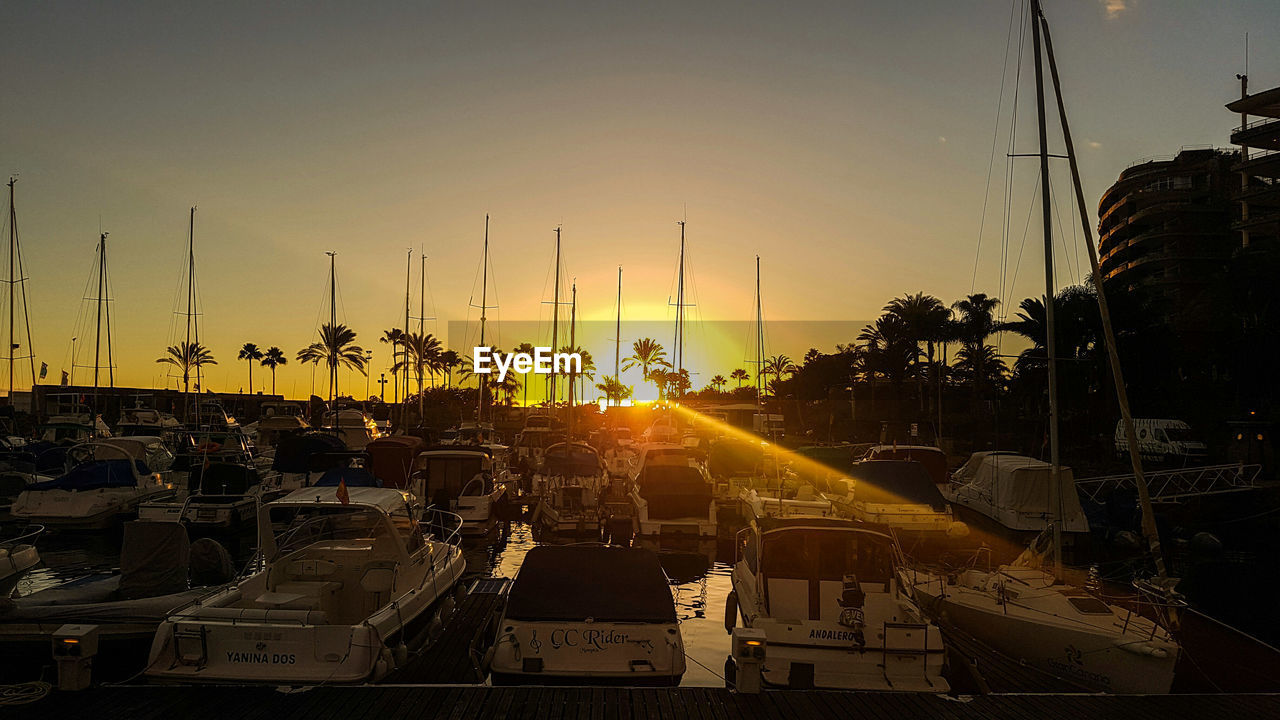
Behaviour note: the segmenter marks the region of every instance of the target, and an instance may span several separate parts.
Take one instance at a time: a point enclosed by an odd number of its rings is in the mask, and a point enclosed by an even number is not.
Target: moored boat
[[[746,626],[765,632],[767,648],[762,680],[775,687],[905,691],[945,693],[950,687],[942,675],[945,653],[941,634],[900,586],[901,553],[888,527],[841,519],[795,515],[780,518],[767,514],[773,504],[764,502],[748,527],[738,533],[732,592],[726,611],[726,628],[736,625],[738,613]]]
[[[650,550],[591,544],[533,547],[524,559],[508,598],[489,666],[494,684],[547,684],[678,685],[685,670],[685,654],[672,592],[656,554]]]
[[[397,666],[407,650],[425,643],[434,605],[448,598],[466,566],[455,536],[424,536],[418,513],[406,493],[387,487],[307,487],[265,506],[258,518],[264,563],[261,571],[175,612],[156,631],[146,675],[156,680],[202,683],[330,684],[365,682],[381,678]]]

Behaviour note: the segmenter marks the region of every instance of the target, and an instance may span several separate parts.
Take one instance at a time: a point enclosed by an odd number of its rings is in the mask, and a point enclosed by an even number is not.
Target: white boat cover
[[[979,452],[973,454],[966,463],[953,474],[953,501],[998,520],[1007,527],[1017,530],[1040,531],[1046,527],[1046,518],[1058,516],[1051,507],[1051,464],[1037,459],[1005,452]],[[1088,532],[1088,524],[1076,493],[1073,475],[1069,467],[1061,466],[1059,472],[1063,489],[1061,523],[1063,530],[1069,532]]]

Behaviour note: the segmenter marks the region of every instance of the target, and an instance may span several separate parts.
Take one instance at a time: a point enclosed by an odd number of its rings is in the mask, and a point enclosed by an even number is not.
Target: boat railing
[[[1261,465],[1225,464],[1197,467],[1171,469],[1143,473],[1153,503],[1174,503],[1185,499],[1255,489],[1261,474]],[[1136,479],[1132,473],[1079,479],[1075,483],[1082,499],[1098,503],[1105,502],[1107,495],[1116,490],[1136,490]]]
[[[16,537],[0,540],[0,549],[11,550],[19,546],[26,545],[34,545],[36,539],[45,531],[45,526],[41,525],[29,525],[24,530],[22,534]]]
[[[461,531],[463,524],[463,520],[461,516],[455,513],[444,510],[434,505],[424,508],[419,525],[427,534],[447,544],[454,545],[459,545],[461,541]]]

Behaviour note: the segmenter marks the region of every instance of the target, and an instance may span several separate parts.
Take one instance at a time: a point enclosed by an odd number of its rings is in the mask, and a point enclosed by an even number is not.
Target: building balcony
[[[1231,135],[1231,142],[1235,145],[1274,151],[1280,150],[1280,119],[1270,118],[1261,118],[1235,129]]]
[[[1251,153],[1248,160],[1233,164],[1231,169],[1236,172],[1244,173],[1252,177],[1280,179],[1280,152],[1274,151],[1263,151],[1257,154]]]

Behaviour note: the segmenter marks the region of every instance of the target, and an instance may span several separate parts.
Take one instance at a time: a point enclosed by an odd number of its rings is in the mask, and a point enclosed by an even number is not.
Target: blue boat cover
[[[56,479],[30,485],[26,489],[35,491],[48,490],[85,490],[115,487],[136,487],[136,478],[130,466],[131,462],[136,464],[137,473],[148,476],[151,472],[144,462],[139,460],[117,459],[91,461],[81,464]]]
[[[341,467],[328,469],[314,485],[318,487],[334,487],[339,485],[340,481],[345,481],[346,487],[382,487],[381,481],[376,478],[365,468],[353,467]]]

